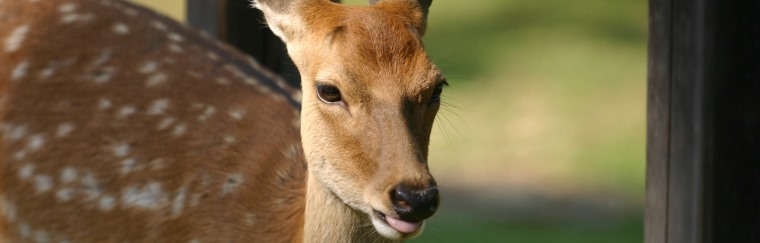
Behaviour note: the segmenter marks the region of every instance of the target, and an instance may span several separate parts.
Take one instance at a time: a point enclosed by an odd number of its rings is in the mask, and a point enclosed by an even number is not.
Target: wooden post
[[[645,223],[645,239],[646,243],[760,242],[760,128],[760,14],[760,1],[752,0],[725,1],[721,0],[650,0],[650,25],[647,172],[647,199]]]
[[[186,18],[187,20],[187,24],[196,28],[202,30],[215,37],[220,37],[220,32],[222,28],[221,23],[222,17],[224,14],[222,11],[227,0],[219,0],[215,1],[203,0],[187,0],[187,9],[186,7],[187,14]]]
[[[205,31],[221,40],[229,43],[246,53],[252,56],[265,67],[279,74],[294,87],[300,87],[300,77],[297,69],[288,55],[284,44],[271,31],[264,23],[263,13],[257,9],[250,8],[250,0],[187,0],[188,24]]]

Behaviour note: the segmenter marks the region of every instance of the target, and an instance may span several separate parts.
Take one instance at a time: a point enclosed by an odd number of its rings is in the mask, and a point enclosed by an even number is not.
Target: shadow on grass
[[[482,192],[469,192],[462,190],[448,189],[439,213],[429,221],[424,234],[411,242],[476,242],[561,243],[605,243],[609,242],[624,243],[643,242],[643,215],[641,207],[607,196],[577,198],[552,198],[516,192],[511,193],[504,191],[486,195]]]
[[[605,243],[609,242],[622,243],[642,242],[643,236],[642,216],[633,215],[591,224],[586,222],[562,221],[539,221],[507,222],[489,221],[478,217],[440,215],[441,219],[433,221],[428,225],[425,233],[411,242],[505,242],[528,243]]]

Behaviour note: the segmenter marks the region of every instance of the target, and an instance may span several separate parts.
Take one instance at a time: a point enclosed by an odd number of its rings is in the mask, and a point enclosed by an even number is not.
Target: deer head
[[[429,139],[433,122],[439,108],[442,89],[447,83],[437,67],[431,62],[423,48],[421,39],[426,29],[427,15],[431,0],[397,0],[371,1],[368,7],[349,6],[333,3],[327,0],[285,0],[275,1],[260,0],[253,3],[263,11],[270,27],[286,44],[290,55],[301,73],[303,94],[302,123],[301,131],[303,146],[309,169],[309,180],[315,182],[308,190],[318,187],[335,196],[337,200],[363,215],[367,221],[371,221],[379,234],[393,240],[406,239],[417,235],[423,227],[422,223],[436,211],[439,203],[438,190],[427,164]]]

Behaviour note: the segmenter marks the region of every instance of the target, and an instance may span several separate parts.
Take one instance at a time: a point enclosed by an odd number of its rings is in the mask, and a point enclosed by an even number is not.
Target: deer
[[[370,0],[368,6],[349,6],[325,0],[257,0],[251,5],[263,11],[268,26],[281,38],[301,75],[301,90],[292,87],[251,58],[205,34],[129,2],[114,0],[0,0],[0,215],[0,242],[398,242],[418,236],[441,203],[438,188],[427,163],[430,134],[447,80],[427,55],[422,42],[431,0]]]

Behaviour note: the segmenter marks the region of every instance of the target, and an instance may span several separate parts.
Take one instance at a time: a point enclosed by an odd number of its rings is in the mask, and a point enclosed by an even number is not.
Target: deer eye
[[[441,101],[440,100],[440,97],[443,91],[443,88],[444,84],[440,84],[438,85],[437,85],[430,99],[430,104]]]
[[[331,103],[340,102],[342,99],[341,93],[339,89],[335,86],[326,84],[318,84],[317,87],[317,92],[320,99],[321,100],[326,103]]]

